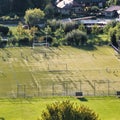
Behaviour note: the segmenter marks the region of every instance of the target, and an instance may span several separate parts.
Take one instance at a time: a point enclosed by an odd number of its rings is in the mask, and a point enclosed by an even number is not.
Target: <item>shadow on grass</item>
[[[2,117],[0,117],[0,120],[6,120]]]
[[[87,45],[85,46],[80,46],[79,49],[82,49],[88,51],[93,51],[98,49],[93,45]]]
[[[84,97],[82,97],[80,98],[77,99],[83,102],[87,102],[88,100]]]
[[[88,44],[89,45],[85,45],[81,46],[83,45],[79,46],[72,46],[72,47],[85,50],[88,51],[93,51],[98,49],[94,46],[96,45],[92,45]]]

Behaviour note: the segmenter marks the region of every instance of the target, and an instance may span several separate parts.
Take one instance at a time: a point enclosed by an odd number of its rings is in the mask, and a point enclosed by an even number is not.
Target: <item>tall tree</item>
[[[25,17],[24,15],[25,21],[29,26],[33,26],[39,23],[40,21],[44,16],[45,15],[43,11],[40,9],[34,8],[36,9],[30,9],[25,12]]]

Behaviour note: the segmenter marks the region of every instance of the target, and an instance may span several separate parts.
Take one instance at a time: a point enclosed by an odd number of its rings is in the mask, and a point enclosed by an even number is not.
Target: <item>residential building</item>
[[[101,7],[101,8],[105,6],[106,2],[106,0],[80,0],[80,4],[82,4],[84,6],[96,6]]]
[[[117,11],[119,11],[120,10],[120,6],[112,6],[108,7],[107,9],[105,9],[104,13],[106,18],[107,17],[112,18],[113,17],[117,17],[118,15]]]
[[[72,13],[76,13],[77,14],[82,12],[80,11],[84,11],[83,10],[80,4],[79,5],[76,1],[72,0],[58,0],[56,3],[57,8],[59,13],[66,15],[68,15]]]

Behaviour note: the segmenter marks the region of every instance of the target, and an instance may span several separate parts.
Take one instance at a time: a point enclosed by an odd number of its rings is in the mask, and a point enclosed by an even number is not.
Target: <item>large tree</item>
[[[36,9],[29,9],[25,12],[25,16],[24,17],[25,21],[29,26],[33,26],[39,23],[42,18],[44,18],[45,15],[43,11],[40,9],[34,8]]]

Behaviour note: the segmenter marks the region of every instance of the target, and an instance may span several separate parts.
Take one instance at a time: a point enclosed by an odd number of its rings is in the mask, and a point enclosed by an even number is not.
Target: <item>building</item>
[[[112,21],[109,19],[97,19],[95,20],[89,19],[87,20],[80,20],[81,23],[85,25],[85,27],[90,28],[91,28],[95,25],[97,25],[99,27],[103,27],[109,23],[110,22]]]
[[[104,13],[105,17],[111,18],[115,17],[119,17],[118,16],[117,10],[118,12],[120,10],[120,6],[111,6],[105,10]]]
[[[59,13],[66,15],[70,15],[72,13],[78,14],[82,12],[83,10],[80,4],[79,5],[76,1],[72,0],[57,0],[56,5]]]
[[[106,2],[106,0],[80,0],[80,3],[84,5],[85,6],[96,6],[101,7],[101,8],[105,6]]]

